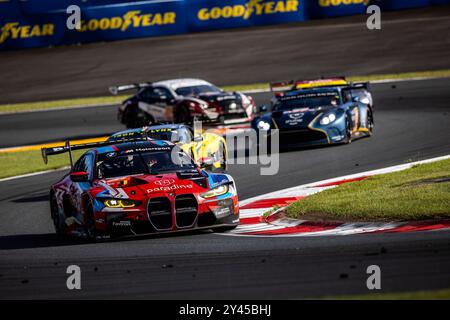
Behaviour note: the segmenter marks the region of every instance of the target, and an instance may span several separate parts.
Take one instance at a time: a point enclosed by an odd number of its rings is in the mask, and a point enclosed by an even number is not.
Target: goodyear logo
[[[322,7],[338,6],[343,5],[356,5],[363,4],[367,6],[370,1],[371,0],[319,0],[319,5]]]
[[[2,26],[0,32],[1,30],[0,37],[0,44],[4,42],[8,39],[25,39],[39,37],[48,36],[52,36],[54,33],[54,28],[55,30],[54,24],[49,23],[47,24],[22,25],[18,22],[9,22]]]
[[[157,26],[175,24],[176,20],[176,12],[152,13],[141,14],[142,11],[136,10],[134,11],[129,11],[121,16],[100,18],[100,19],[93,18],[86,21],[82,19],[80,29],[76,29],[80,32],[103,30],[119,30],[123,33],[131,27],[133,28]]]
[[[253,16],[258,16],[282,13],[298,12],[299,0],[284,0],[272,1],[250,0],[244,5],[237,5],[207,8],[203,8],[198,11],[198,19],[203,21],[224,18],[242,18],[246,20]]]

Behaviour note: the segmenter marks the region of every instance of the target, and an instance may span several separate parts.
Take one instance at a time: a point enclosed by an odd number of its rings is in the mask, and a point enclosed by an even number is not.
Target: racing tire
[[[373,133],[374,123],[373,115],[372,111],[369,111],[367,117],[368,118],[367,121],[368,134],[370,137]]]
[[[143,111],[139,109],[137,105],[129,105],[124,111],[122,117],[122,123],[124,123],[128,129],[137,128],[149,125],[155,122],[152,116]]]
[[[128,120],[126,124],[127,129],[139,128],[142,127],[150,125],[155,122],[154,121],[153,117],[149,115],[146,113],[142,113],[142,116],[136,116]]]
[[[188,109],[184,107],[182,107],[178,109],[175,117],[175,122],[178,123],[188,124],[192,124],[193,120],[191,115]]]
[[[97,237],[98,233],[97,228],[96,230],[95,223],[94,212],[92,202],[93,201],[89,200],[86,206],[85,211],[86,216],[85,219],[85,232],[89,240],[95,241]]]
[[[61,237],[65,235],[64,221],[61,221],[61,213],[59,212],[59,208],[55,194],[52,191],[50,194],[50,206],[51,216],[54,226],[56,234],[56,235]]]
[[[345,119],[345,126],[346,126],[345,130],[345,134],[346,136],[344,142],[346,144],[350,144],[352,141],[352,134],[350,126],[350,121],[348,117],[348,115]]]

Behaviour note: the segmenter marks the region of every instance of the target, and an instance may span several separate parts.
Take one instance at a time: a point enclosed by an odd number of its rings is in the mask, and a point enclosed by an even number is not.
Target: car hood
[[[279,129],[289,130],[293,130],[307,128],[310,123],[320,114],[330,109],[316,109],[302,108],[300,109],[289,110],[283,111],[273,111],[271,114],[273,121]]]
[[[97,183],[98,192],[96,197],[129,198],[133,198],[146,195],[150,197],[152,194],[171,193],[174,195],[185,193],[194,193],[203,192],[209,190],[209,186],[206,177],[195,171],[190,172],[161,174],[153,175],[139,175],[99,180]]]

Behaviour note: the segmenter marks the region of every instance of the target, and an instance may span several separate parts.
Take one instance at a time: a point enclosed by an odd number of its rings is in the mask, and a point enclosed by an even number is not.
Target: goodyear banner
[[[332,17],[349,15],[362,14],[366,12],[366,8],[370,1],[371,0],[309,0],[306,5],[306,9],[308,14],[307,18],[312,19]]]
[[[184,13],[184,1],[173,0],[160,3],[145,3],[122,6],[111,6],[106,8],[100,7],[92,7],[84,8],[82,12],[81,29],[66,32],[65,41],[69,43],[99,41],[165,35],[178,34],[187,32],[186,16]]]
[[[411,8],[423,7],[442,4],[449,4],[450,0],[306,0],[305,5],[306,19],[328,18],[329,17],[345,16],[359,14],[365,14],[368,5],[378,5],[382,11],[386,11],[399,10]]]
[[[124,5],[94,6],[85,6],[81,8],[81,20],[80,29],[69,30],[65,24],[69,16],[66,12],[66,8],[50,7],[55,10],[44,13],[21,16],[11,14],[0,17],[0,48],[9,49],[39,47],[110,40],[177,34],[187,32],[187,24],[184,4],[184,0],[167,0],[163,1],[146,1],[131,3]],[[21,7],[21,10],[39,10],[29,4],[27,8]]]
[[[304,0],[206,0],[191,0],[189,3],[189,18],[188,22],[190,31],[199,31],[215,29],[229,28],[250,26],[282,23],[304,21]]]
[[[254,26],[303,21],[307,19],[323,18],[359,14],[365,14],[367,6],[374,4],[379,5],[383,11],[396,10],[433,5],[450,4],[450,0],[144,0],[129,2],[119,0],[0,0],[0,49],[15,49],[52,46],[90,42],[177,34],[218,29]],[[65,11],[69,5],[78,5],[81,10],[81,28],[77,30],[69,30],[66,25],[68,15]]]

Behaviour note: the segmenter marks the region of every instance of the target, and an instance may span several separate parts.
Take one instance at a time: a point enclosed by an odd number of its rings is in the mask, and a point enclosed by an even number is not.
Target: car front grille
[[[196,198],[191,194],[186,194],[184,195],[180,195],[176,196],[175,201],[175,208],[176,224],[178,228],[186,228],[190,227],[194,225],[197,219],[198,213],[198,204]]]
[[[285,144],[289,145],[294,144],[298,144],[310,142],[316,142],[327,138],[326,134],[322,132],[313,130],[305,129],[306,130],[294,131],[280,131],[280,144]]]
[[[171,229],[173,221],[172,220],[172,211],[170,199],[166,197],[159,197],[157,198],[153,198],[149,200],[147,208],[148,217],[150,222],[155,229],[159,231]]]

